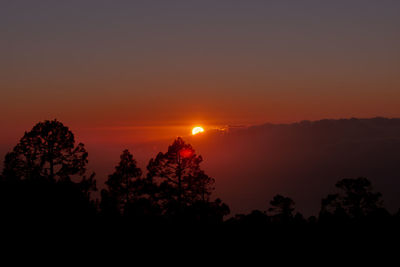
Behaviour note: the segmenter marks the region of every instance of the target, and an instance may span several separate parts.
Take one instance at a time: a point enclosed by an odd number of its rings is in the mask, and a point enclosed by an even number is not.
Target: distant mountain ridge
[[[273,195],[279,193],[288,195],[296,201],[298,209],[309,215],[316,214],[319,210],[321,198],[333,191],[335,182],[342,178],[353,178],[364,176],[372,180],[377,190],[383,193],[386,206],[393,211],[400,208],[400,153],[400,119],[396,118],[391,119],[378,117],[370,119],[327,119],[316,121],[305,121],[289,124],[265,124],[232,130],[224,135],[218,134],[211,134],[207,137],[201,138],[192,138],[188,141],[204,156],[206,169],[217,179],[217,193],[238,212],[247,212],[254,208],[267,210],[269,201]]]

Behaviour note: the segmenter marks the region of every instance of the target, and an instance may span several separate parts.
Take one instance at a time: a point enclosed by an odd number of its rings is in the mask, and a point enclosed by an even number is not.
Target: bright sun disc
[[[192,135],[195,135],[199,133],[204,132],[204,129],[201,127],[194,127],[192,130]]]

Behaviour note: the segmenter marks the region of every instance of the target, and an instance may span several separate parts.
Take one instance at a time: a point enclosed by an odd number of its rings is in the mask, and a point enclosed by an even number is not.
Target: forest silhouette
[[[230,214],[229,206],[213,194],[215,187],[215,180],[200,167],[203,159],[192,146],[179,137],[169,146],[167,152],[160,152],[150,160],[145,171],[139,168],[135,159],[129,150],[122,151],[119,162],[112,173],[108,177],[98,199],[93,196],[98,189],[95,174],[87,171],[88,155],[84,144],[75,142],[75,138],[70,129],[57,120],[47,121],[37,123],[30,131],[25,133],[16,146],[5,156],[3,169],[0,179],[0,213],[3,218],[9,217],[40,218],[89,218],[117,220],[127,220],[132,223],[145,224],[213,224],[285,226],[292,225],[304,226],[327,225],[391,224],[400,222],[400,212],[391,215],[383,206],[382,194],[375,191],[370,181],[364,177],[340,179],[336,184],[337,192],[322,199],[319,215],[306,218],[300,213],[296,212],[295,201],[289,197],[278,194],[267,204],[265,210],[254,210],[247,214]]]

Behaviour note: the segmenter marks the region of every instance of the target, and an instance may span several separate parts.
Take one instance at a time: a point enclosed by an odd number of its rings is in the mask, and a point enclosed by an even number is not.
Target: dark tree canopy
[[[190,206],[185,207],[184,212],[185,220],[190,223],[211,224],[215,224],[222,223],[224,216],[229,215],[230,211],[229,207],[218,198],[214,201],[199,201],[195,202]]]
[[[124,211],[128,203],[132,202],[139,197],[142,193],[141,191],[142,183],[141,179],[142,173],[141,169],[137,167],[137,163],[134,159],[132,154],[128,150],[124,150],[120,157],[120,162],[115,168],[114,174],[109,175],[108,179],[105,183],[108,189],[107,192],[103,191],[102,194],[106,198],[105,194],[108,194],[108,198],[109,200],[113,199],[117,208],[120,212]]]
[[[220,200],[210,201],[210,195],[213,189],[214,179],[205,174],[199,165],[203,159],[196,155],[194,149],[178,137],[165,153],[159,153],[156,158],[150,160],[146,179],[141,178],[142,172],[137,166],[136,162],[128,150],[124,151],[114,173],[109,176],[106,182],[107,188],[101,192],[102,200],[100,204],[101,212],[104,216],[122,216],[138,223],[182,222],[195,223],[221,223],[224,216],[229,213],[229,207]]]
[[[214,188],[214,179],[205,174],[200,168],[200,164],[203,160],[201,156],[197,155],[191,145],[184,142],[182,138],[177,138],[169,147],[166,153],[159,153],[155,159],[151,159],[148,165],[148,180],[157,185],[157,189],[153,196],[164,205],[176,205],[182,207],[190,205],[197,201],[208,201],[211,194]]]
[[[50,180],[68,180],[74,175],[83,176],[86,171],[86,166],[88,162],[88,155],[82,143],[75,145],[75,141],[73,133],[65,126],[60,122],[56,120],[50,121],[46,120],[35,125],[31,131],[25,133],[18,144],[14,147],[13,151],[8,153],[5,158],[3,174],[5,177],[19,179],[44,178]]]
[[[262,211],[258,210],[254,210],[248,214],[237,214],[233,217],[227,220],[226,223],[231,224],[251,225],[258,226],[262,226],[266,225],[270,223],[270,219],[266,213]]]
[[[95,174],[86,175],[86,166],[88,162],[88,155],[82,143],[76,145],[73,133],[58,120],[40,122],[35,125],[30,132],[26,132],[14,149],[6,155],[1,183],[1,193],[0,210],[5,214],[10,216],[47,217],[72,217],[93,216],[97,213],[95,203],[91,198],[91,192],[96,191],[96,182],[94,178]],[[79,178],[78,182],[73,181],[73,177]]]
[[[381,199],[382,195],[378,192],[373,192],[371,183],[367,178],[361,177],[356,179],[343,179],[337,182],[336,186],[340,191],[341,193],[329,195],[324,199],[322,201],[321,212],[320,217],[328,216],[333,216],[351,219],[358,219],[375,214],[383,211],[383,203]]]
[[[295,203],[291,198],[282,196],[282,195],[277,194],[270,202],[271,208],[268,209],[275,221],[284,222],[288,222],[293,218],[293,214]]]

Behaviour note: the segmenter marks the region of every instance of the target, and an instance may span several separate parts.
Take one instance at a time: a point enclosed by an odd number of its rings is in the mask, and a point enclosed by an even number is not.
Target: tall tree
[[[6,203],[8,214],[16,212],[17,216],[49,217],[60,216],[65,218],[77,216],[91,216],[96,214],[96,205],[90,198],[91,191],[96,191],[95,173],[86,176],[87,154],[83,144],[76,145],[73,133],[58,120],[40,122],[35,125],[31,131],[25,133],[19,142],[10,153],[6,155],[2,177],[2,203]],[[78,182],[72,180],[81,178]]]
[[[201,156],[196,155],[195,151],[190,144],[186,144],[180,136],[169,147],[166,153],[159,153],[155,159],[151,159],[148,165],[148,179],[154,184],[158,186],[153,195],[157,200],[161,201],[164,206],[174,206],[179,210],[197,201],[208,201],[211,193],[213,189],[214,179],[205,174],[200,168],[200,164],[203,160]]]
[[[114,174],[109,175],[108,180],[105,182],[108,188],[108,192],[103,191],[102,194],[104,197],[107,192],[109,194],[107,199],[111,199],[117,204],[117,208],[120,212],[124,212],[127,205],[140,195],[142,194],[140,187],[141,187],[141,179],[142,173],[141,169],[137,167],[137,163],[134,159],[132,154],[128,150],[124,150],[120,157],[120,162],[115,168]]]
[[[69,129],[60,122],[56,120],[51,121],[47,120],[35,125],[31,131],[25,133],[18,144],[14,147],[13,151],[8,153],[5,158],[3,174],[6,177],[21,179],[28,179],[41,177],[50,180],[68,180],[74,175],[83,176],[86,171],[86,166],[88,162],[88,154],[82,142],[75,146],[75,141],[73,133]]]

